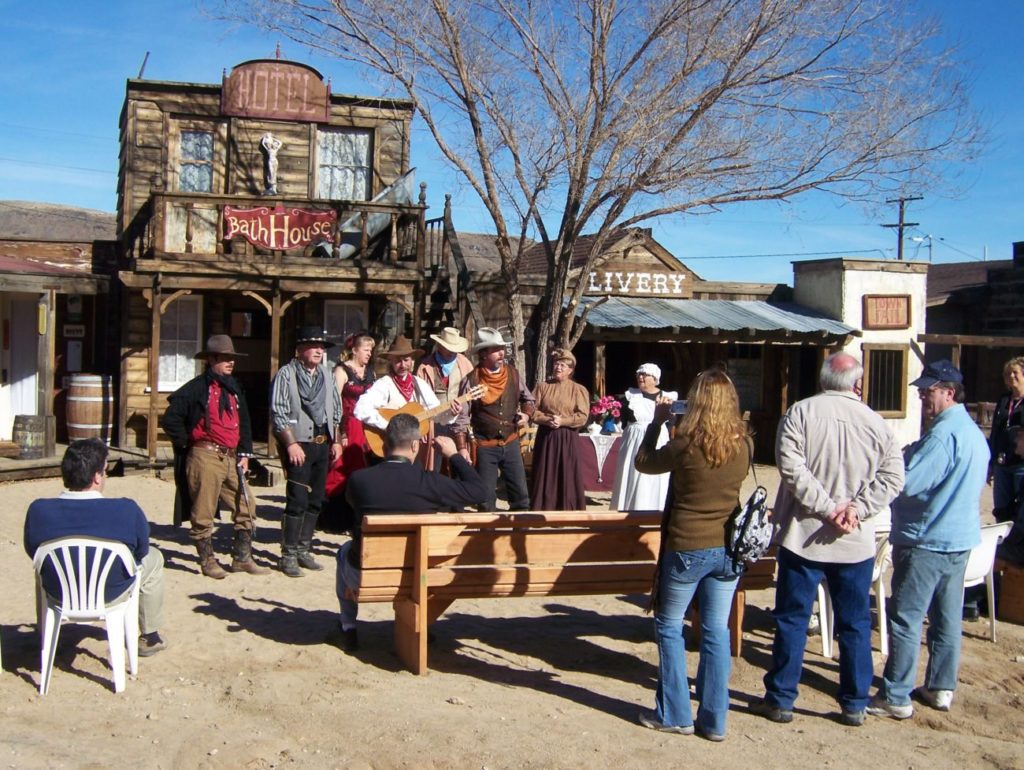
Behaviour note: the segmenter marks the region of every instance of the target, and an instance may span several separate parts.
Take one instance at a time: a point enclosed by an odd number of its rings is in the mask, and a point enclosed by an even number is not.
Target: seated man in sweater
[[[29,506],[24,527],[24,548],[32,558],[43,543],[62,537],[93,537],[121,542],[129,547],[141,571],[139,617],[140,631],[139,656],[149,656],[167,647],[158,630],[162,620],[164,559],[160,551],[149,546],[149,524],[142,510],[133,500],[126,498],[104,498],[102,493],[106,480],[107,447],[100,439],[91,438],[72,442],[63,456],[61,470],[66,491],[56,498],[37,499]],[[107,604],[114,604],[123,598],[131,586],[131,579],[119,560],[111,569],[107,579],[105,597]],[[61,587],[49,563],[42,573],[43,590],[52,597],[61,598]]]
[[[340,547],[337,556],[336,592],[340,605],[340,622],[345,650],[353,651],[359,647],[356,626],[358,606],[348,594],[349,590],[357,590],[361,583],[362,515],[373,513],[423,513],[460,510],[467,506],[482,504],[489,493],[476,470],[457,451],[453,440],[446,436],[435,436],[434,446],[449,462],[454,479],[426,469],[415,461],[421,444],[418,418],[402,413],[392,417],[385,430],[384,446],[387,456],[384,461],[372,467],[361,469],[352,474],[347,486],[346,497],[355,514],[355,524],[351,540]]]

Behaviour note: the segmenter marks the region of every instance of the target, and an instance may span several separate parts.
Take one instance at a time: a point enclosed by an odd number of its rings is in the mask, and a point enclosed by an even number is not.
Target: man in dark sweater
[[[133,500],[126,498],[104,498],[102,492],[105,485],[108,449],[102,441],[92,438],[73,442],[65,452],[61,466],[62,477],[67,490],[56,498],[35,500],[29,507],[24,526],[24,548],[32,559],[40,545],[54,539],[66,537],[95,537],[121,542],[129,547],[141,571],[139,618],[140,628],[139,655],[146,657],[167,647],[158,630],[162,620],[163,588],[163,555],[149,544],[149,524],[142,510]],[[125,596],[133,581],[119,560],[111,569],[105,587],[105,600],[110,605]],[[43,590],[53,598],[60,598],[63,592],[52,568],[48,563],[42,573]]]
[[[388,423],[385,434],[386,459],[376,466],[356,471],[348,481],[346,496],[357,517],[352,539],[341,546],[337,556],[336,590],[341,610],[340,622],[345,649],[351,651],[358,648],[356,625],[358,604],[346,595],[349,589],[356,590],[360,585],[361,531],[362,515],[373,513],[423,513],[460,510],[466,506],[481,504],[487,496],[487,488],[469,462],[459,456],[452,438],[441,436],[434,437],[434,445],[449,461],[454,479],[425,469],[415,462],[421,443],[419,421],[410,414],[396,414]]]

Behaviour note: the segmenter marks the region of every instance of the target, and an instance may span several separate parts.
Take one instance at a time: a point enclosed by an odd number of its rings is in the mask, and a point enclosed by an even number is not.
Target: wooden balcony
[[[122,235],[123,254],[129,270],[142,273],[252,272],[264,275],[310,275],[370,268],[424,271],[442,263],[442,242],[427,231],[425,193],[422,189],[419,204],[335,201],[163,192],[153,193]],[[315,212],[335,211],[337,217],[328,235],[296,249],[273,249],[257,246],[240,235],[226,240],[225,206],[237,209],[298,209]]]

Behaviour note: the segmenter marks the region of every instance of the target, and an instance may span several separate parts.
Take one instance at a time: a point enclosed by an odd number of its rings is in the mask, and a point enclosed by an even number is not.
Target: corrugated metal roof
[[[609,328],[641,327],[651,329],[671,328],[714,329],[733,331],[752,329],[763,331],[790,331],[794,333],[826,333],[834,335],[846,335],[856,333],[856,329],[795,303],[770,303],[763,301],[665,299],[631,297],[612,297],[591,311],[587,319],[590,326]],[[583,305],[590,305],[597,301],[597,297],[583,297]]]

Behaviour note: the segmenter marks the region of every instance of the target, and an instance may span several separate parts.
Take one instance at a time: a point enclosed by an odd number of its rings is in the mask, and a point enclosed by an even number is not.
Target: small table
[[[594,435],[586,433],[579,433],[579,463],[585,491],[594,491],[611,492],[614,484],[619,452],[622,437],[621,433],[607,435],[601,434]]]

